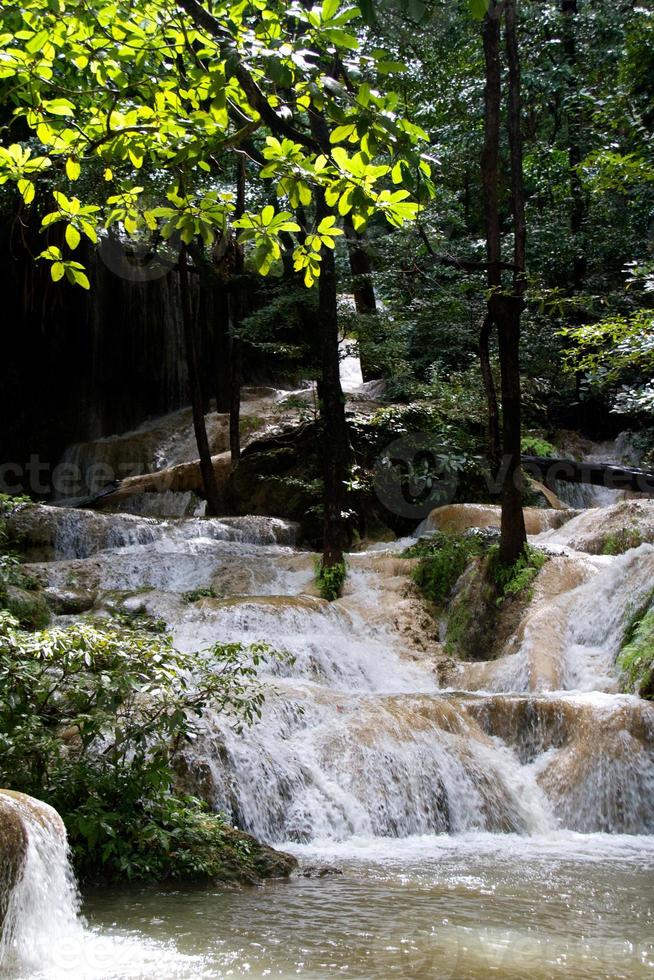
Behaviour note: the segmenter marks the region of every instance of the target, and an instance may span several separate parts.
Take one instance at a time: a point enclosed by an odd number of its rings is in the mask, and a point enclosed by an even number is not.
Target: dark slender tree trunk
[[[217,277],[213,276],[214,280],[211,286],[213,302],[213,330],[215,367],[214,372],[217,411],[221,413],[229,413],[231,405],[230,330],[229,326],[230,322],[229,300],[223,285],[216,282]]]
[[[208,513],[214,516],[220,514],[222,507],[221,496],[214,472],[206,427],[199,370],[188,275],[188,262],[187,249],[183,245],[179,258],[179,274],[183,328],[193,422]]]
[[[351,450],[345,414],[345,400],[340,381],[340,357],[337,312],[337,285],[334,252],[323,245],[321,253],[321,273],[319,278],[318,351],[320,370],[317,384],[322,434],[324,532],[322,567],[331,567],[341,562],[348,542],[348,535],[344,516],[347,497],[346,484],[350,474]],[[310,110],[311,134],[328,153],[330,144],[328,128],[321,113],[316,110]],[[316,225],[333,213],[325,199],[324,191],[318,188],[315,193],[316,211]]]
[[[490,338],[496,325],[493,314],[491,300],[501,286],[501,247],[498,190],[499,176],[498,172],[500,119],[501,79],[500,50],[500,26],[499,17],[493,3],[484,20],[482,31],[486,74],[485,97],[485,128],[481,167],[485,208],[488,300],[487,311],[480,331],[479,346],[480,365],[487,403],[488,421],[488,455],[492,467],[499,467],[501,454],[498,401],[490,363]]]
[[[582,290],[587,276],[587,263],[581,236],[586,210],[586,205],[580,171],[582,156],[581,144],[582,140],[582,127],[580,102],[578,94],[576,36],[577,0],[561,0],[563,50],[568,74],[567,85],[568,90],[566,112],[570,190],[570,229],[573,247],[572,286],[577,292]]]
[[[526,230],[522,136],[521,77],[516,25],[516,0],[505,0],[505,38],[508,68],[508,123],[511,169],[511,196],[514,236],[514,270],[512,294],[502,298],[503,314],[498,331],[502,386],[503,426],[503,451],[508,460],[502,491],[500,561],[507,565],[515,563],[526,545],[526,539],[522,495],[522,477],[520,465],[521,439],[521,397],[519,352],[521,317],[524,304],[526,253]]]
[[[337,317],[337,288],[334,252],[323,246],[319,290],[318,335],[320,373],[317,387],[321,419],[324,493],[324,524],[323,567],[330,567],[341,562],[348,540],[343,515],[346,509],[346,483],[350,471],[351,452],[345,416],[345,402],[340,379],[339,339]],[[316,195],[316,218],[317,224],[332,211],[325,203],[323,191],[317,190]]]
[[[212,386],[210,373],[202,368],[210,362],[212,346],[212,340],[208,307],[210,299],[205,289],[200,288],[198,310],[196,321],[199,327],[199,336],[198,365],[199,369],[203,408],[205,415],[209,413],[211,409]]]
[[[347,242],[350,267],[353,283],[353,293],[357,315],[365,317],[375,317],[377,313],[377,307],[372,278],[372,263],[369,255],[365,247],[363,236],[356,232],[350,213],[344,217],[344,229]],[[366,349],[366,340],[365,336],[359,339],[359,352],[362,374],[364,381],[375,380],[380,376],[378,371],[371,366]],[[370,321],[365,328],[370,330]]]
[[[521,405],[519,352],[520,318],[523,304],[525,245],[524,194],[522,172],[520,77],[515,30],[515,0],[505,0],[507,58],[509,65],[508,117],[511,158],[511,193],[515,242],[514,265],[519,270],[515,276],[511,293],[503,292],[501,265],[501,234],[499,212],[499,157],[501,90],[501,8],[492,0],[483,22],[483,41],[486,72],[485,105],[485,138],[482,159],[482,177],[486,211],[488,282],[488,310],[480,336],[480,354],[489,412],[490,458],[499,440],[497,421],[497,404],[488,355],[488,342],[493,324],[497,328],[501,378],[502,408],[502,447],[504,467],[501,496],[502,509],[501,524],[500,559],[504,564],[513,564],[522,552],[526,539],[522,501],[520,463]]]
[[[483,39],[486,73],[485,98],[485,123],[484,146],[482,154],[482,178],[485,206],[486,232],[486,247],[488,267],[487,277],[489,290],[494,290],[501,286],[501,248],[499,206],[499,145],[501,92],[500,35],[500,16],[496,8],[495,0],[491,0],[491,4],[483,22]]]
[[[491,368],[489,343],[494,321],[488,312],[481,326],[479,341],[479,354],[482,377],[486,397],[488,417],[488,454],[491,467],[496,471],[500,468],[501,458],[500,423],[499,410],[496,390]]]
[[[244,271],[244,254],[242,246],[236,241],[235,246],[234,270],[236,285],[231,294],[230,303],[231,307],[230,340],[230,448],[232,464],[238,462],[240,455],[240,414],[242,374],[242,347],[239,332],[244,310],[244,301],[243,288],[240,281]],[[234,218],[239,219],[243,215],[245,207],[246,165],[244,154],[239,154],[237,159],[236,200]]]

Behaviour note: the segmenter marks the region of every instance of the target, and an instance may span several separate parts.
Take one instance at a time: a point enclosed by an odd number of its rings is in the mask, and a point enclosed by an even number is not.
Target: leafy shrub
[[[217,598],[215,591],[212,587],[197,588],[198,589],[183,593],[182,600],[187,604],[192,604],[203,598]]]
[[[247,436],[263,426],[265,420],[261,417],[254,415],[242,415],[239,420],[239,430],[241,436]]]
[[[419,540],[403,553],[404,557],[420,558],[420,562],[413,573],[413,579],[426,597],[437,605],[443,605],[451,593],[457,581],[472,559],[484,553],[485,545],[481,535],[457,535],[440,531],[428,538]]]
[[[340,597],[347,574],[347,568],[344,561],[326,567],[323,562],[319,561],[316,568],[316,577],[319,590],[322,598],[332,601]]]
[[[527,600],[531,598],[532,592],[530,588],[538,573],[547,561],[547,556],[542,552],[526,544],[517,562],[510,566],[503,565],[499,560],[499,545],[494,545],[489,552],[489,575],[498,592],[497,604],[501,605],[507,598],[525,593]]]
[[[521,438],[521,452],[525,455],[530,455],[538,457],[550,457],[558,455],[556,447],[551,443],[545,439],[536,436],[526,435]]]
[[[607,535],[602,545],[601,554],[606,555],[617,555],[622,554],[631,549],[639,547],[644,541],[642,533],[637,527],[632,528],[626,527],[618,530]]]
[[[198,735],[198,723],[206,708],[226,713],[238,729],[260,715],[264,692],[256,677],[257,667],[272,655],[265,646],[217,645],[200,653],[181,653],[173,648],[170,638],[128,628],[85,623],[33,633],[23,631],[14,617],[0,611],[0,784],[49,801],[61,814],[68,829],[77,871],[84,877],[152,879],[196,873],[209,875],[216,854],[203,856],[201,841],[218,843],[223,828],[219,819],[206,813],[198,801],[175,797],[173,764],[179,751]]]
[[[650,609],[635,623],[628,632],[626,645],[622,648],[617,661],[623,689],[640,695],[645,698],[654,699],[654,609]]]

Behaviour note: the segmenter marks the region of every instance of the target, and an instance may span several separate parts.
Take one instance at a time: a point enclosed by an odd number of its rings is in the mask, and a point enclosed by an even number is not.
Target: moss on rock
[[[267,879],[288,877],[297,867],[297,861],[293,856],[262,843],[246,832],[226,825],[219,815],[207,812],[197,818],[192,835],[182,836],[178,847],[170,852],[169,877],[176,880],[229,882],[249,884],[258,884]]]
[[[3,605],[19,622],[24,629],[43,629],[50,623],[50,611],[44,594],[40,591],[27,590],[17,586],[9,585],[3,597]]]
[[[17,879],[26,852],[27,842],[27,834],[18,809],[12,801],[8,799],[4,792],[0,790],[0,931],[1,931],[7,911],[10,896]]]
[[[622,688],[629,693],[635,693],[646,699],[654,700],[654,607],[650,607],[643,615],[632,623],[626,637],[626,642],[618,656],[617,663],[620,673]]]

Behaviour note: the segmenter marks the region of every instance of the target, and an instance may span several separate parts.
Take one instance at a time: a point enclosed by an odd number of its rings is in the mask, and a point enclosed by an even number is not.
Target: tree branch
[[[223,28],[219,21],[196,0],[176,0],[179,6],[186,11],[196,25],[208,32],[218,43],[222,53],[226,58],[229,54],[235,77],[236,77],[252,108],[257,111],[266,125],[277,134],[290,139],[315,152],[319,152],[319,148],[313,138],[292,125],[277,114],[247,68],[236,55],[234,39],[230,33]]]

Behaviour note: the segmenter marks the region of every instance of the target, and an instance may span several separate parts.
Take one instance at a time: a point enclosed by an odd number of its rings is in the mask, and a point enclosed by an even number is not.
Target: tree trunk
[[[489,290],[492,291],[501,286],[501,248],[499,210],[499,177],[498,173],[500,118],[501,80],[500,49],[500,22],[495,0],[491,0],[489,9],[484,19],[482,31],[486,73],[485,98],[485,130],[481,166],[485,208],[486,230],[486,248],[488,268],[487,277]]]
[[[491,467],[497,471],[501,462],[501,447],[499,417],[499,410],[496,390],[491,368],[489,343],[493,324],[492,318],[488,312],[485,317],[480,331],[479,346],[479,352],[480,364],[487,404],[488,418],[488,454]]]
[[[501,520],[500,561],[506,565],[513,565],[523,550],[526,540],[522,497],[521,452],[521,403],[519,349],[521,311],[523,305],[522,300],[514,296],[497,295],[493,301],[495,321],[498,325],[498,342],[501,371],[502,417],[502,433],[504,468],[501,496]]]
[[[342,562],[348,539],[345,517],[347,497],[346,484],[350,474],[351,450],[345,414],[345,400],[340,381],[340,357],[337,312],[337,284],[334,251],[324,246],[321,251],[321,270],[319,281],[318,337],[319,375],[317,384],[322,434],[324,532],[322,565],[327,569]],[[312,135],[327,154],[330,147],[329,132],[323,116],[318,110],[312,109],[309,113]],[[325,218],[334,213],[326,203],[324,191],[318,187],[315,192],[316,211],[315,218],[317,226]]]
[[[242,348],[239,334],[240,324],[243,317],[244,296],[240,280],[244,271],[244,254],[242,246],[236,241],[235,246],[234,273],[238,283],[230,296],[230,306],[231,310],[230,323],[230,448],[232,464],[236,464],[240,457],[240,395],[242,380]],[[244,155],[238,154],[237,164],[235,219],[242,217],[245,207],[246,164]]]
[[[377,305],[372,280],[372,265],[370,257],[363,244],[363,237],[356,232],[353,224],[351,214],[347,214],[343,222],[348,248],[349,261],[353,284],[353,292],[357,316],[374,317],[377,313]],[[364,336],[363,340],[359,339],[359,352],[363,381],[376,380],[380,376],[378,371],[372,367],[366,354],[366,342]]]
[[[221,413],[229,413],[231,407],[230,328],[229,299],[222,283],[218,284],[214,281],[211,285],[213,304],[213,333],[215,366],[214,370],[216,405],[217,411]]]
[[[498,195],[498,170],[500,115],[500,80],[501,76],[500,55],[500,28],[499,17],[493,3],[485,17],[482,30],[486,73],[485,98],[485,132],[481,166],[485,208],[488,300],[487,311],[480,333],[479,344],[479,357],[487,404],[488,418],[488,454],[492,468],[499,468],[501,454],[498,402],[490,364],[489,342],[492,331],[496,325],[493,314],[491,300],[501,286],[501,246]]]
[[[568,94],[566,110],[568,141],[568,159],[570,179],[570,230],[574,249],[572,275],[572,284],[575,291],[582,291],[587,273],[587,263],[581,239],[581,233],[585,216],[586,207],[580,170],[582,158],[581,143],[581,117],[577,78],[576,19],[578,13],[577,0],[561,0],[562,28],[562,41],[568,75],[567,82]]]
[[[339,340],[337,318],[337,288],[334,252],[323,246],[319,290],[318,331],[320,366],[320,374],[317,386],[321,418],[324,494],[324,526],[323,567],[330,567],[341,562],[347,543],[347,536],[343,515],[346,509],[346,484],[349,474],[351,452],[345,416],[345,401],[340,380]],[[332,212],[325,202],[323,192],[319,189],[316,193],[316,218],[317,224]]]
[[[519,350],[521,317],[524,304],[526,251],[526,232],[521,121],[521,80],[516,28],[516,0],[505,0],[505,38],[508,68],[508,124],[511,170],[511,197],[514,237],[514,270],[512,295],[503,297],[501,304],[501,325],[498,319],[498,331],[502,387],[503,425],[503,450],[508,463],[502,489],[500,561],[507,565],[514,564],[523,550],[526,542],[522,495],[522,476],[520,466],[521,438],[521,403]]]
[[[188,275],[188,260],[186,246],[183,246],[179,258],[179,274],[183,328],[193,422],[208,513],[214,516],[220,514],[222,507],[221,497],[213,467],[204,414],[191,302]]]

